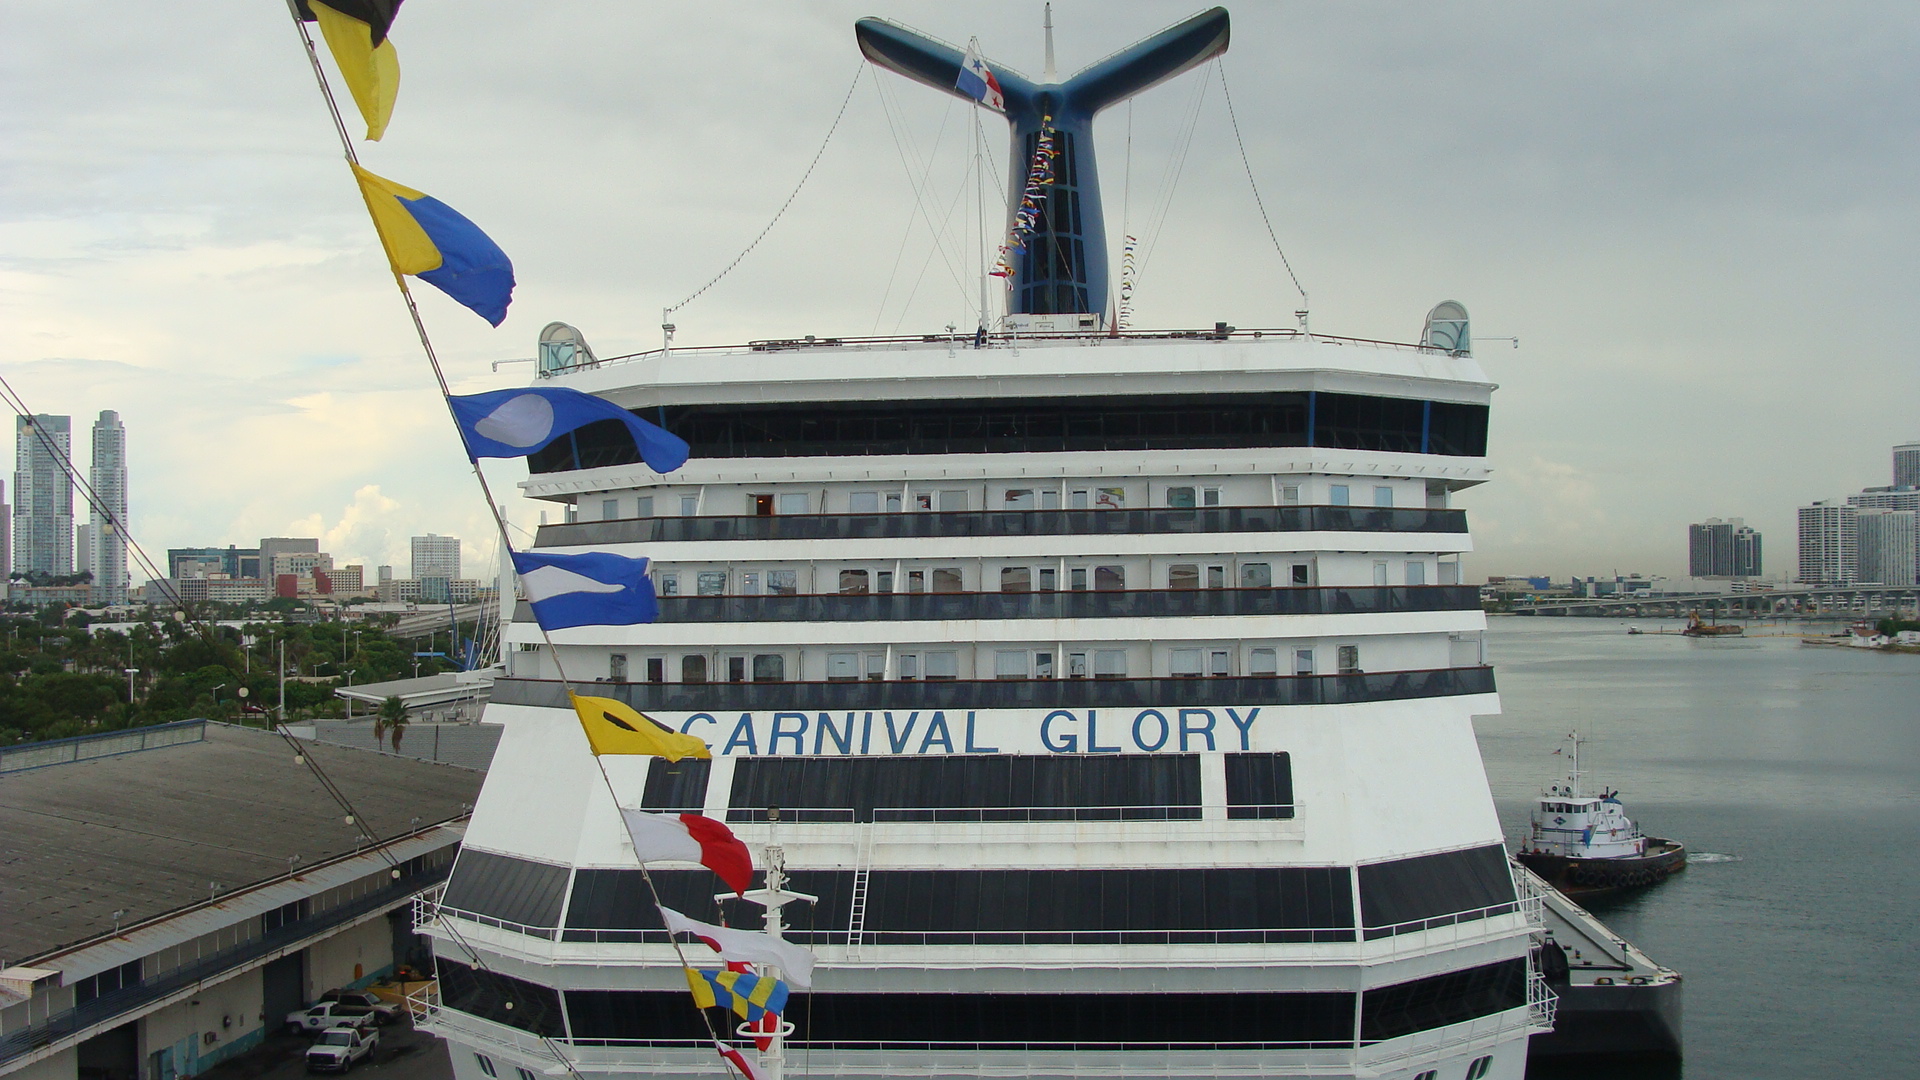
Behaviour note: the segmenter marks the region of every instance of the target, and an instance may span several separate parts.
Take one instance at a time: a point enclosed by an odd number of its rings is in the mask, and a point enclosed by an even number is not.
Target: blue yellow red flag
[[[433,285],[497,327],[505,319],[515,283],[511,262],[498,245],[472,222],[437,199],[372,173],[356,164],[352,167],[394,273],[415,276]]]
[[[688,968],[686,974],[695,1003],[702,1008],[719,1006],[727,1008],[750,1022],[758,1020],[767,1013],[778,1014],[784,1010],[789,994],[787,985],[779,980],[753,974],[730,971],[699,970]]]

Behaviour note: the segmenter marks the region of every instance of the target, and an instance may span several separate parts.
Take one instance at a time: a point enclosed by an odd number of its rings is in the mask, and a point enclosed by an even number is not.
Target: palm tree
[[[399,750],[404,731],[408,723],[407,709],[401,698],[396,695],[387,697],[380,705],[375,719],[374,732],[377,745],[389,732],[392,748],[396,754]]]

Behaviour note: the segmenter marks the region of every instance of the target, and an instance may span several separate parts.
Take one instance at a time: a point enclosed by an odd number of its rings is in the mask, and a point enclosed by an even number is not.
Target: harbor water
[[[1506,712],[1475,722],[1489,778],[1509,841],[1525,834],[1531,801],[1542,784],[1565,772],[1566,734],[1577,729],[1587,740],[1581,759],[1591,785],[1618,788],[1630,814],[1649,833],[1682,840],[1693,854],[1689,870],[1638,896],[1592,908],[1618,932],[1685,976],[1685,1062],[1672,1071],[1627,1064],[1534,1070],[1535,1077],[1880,1077],[1920,1075],[1920,804],[1920,656],[1800,644],[1798,635],[1836,629],[1802,623],[1752,625],[1744,638],[1701,640],[1658,634],[1629,635],[1627,621],[1585,618],[1494,617],[1487,640]],[[1678,623],[1637,620],[1641,630],[1678,630]]]

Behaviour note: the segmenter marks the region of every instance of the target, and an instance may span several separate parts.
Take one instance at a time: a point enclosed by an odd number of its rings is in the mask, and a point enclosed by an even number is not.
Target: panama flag
[[[725,824],[712,818],[694,814],[654,814],[622,807],[621,813],[640,862],[673,861],[697,863],[708,867],[739,895],[743,895],[751,883],[752,866],[750,852]]]
[[[963,62],[959,69],[955,85],[957,89],[993,109],[1005,112],[1005,102],[1001,87],[997,79],[979,54],[977,40],[970,42]]]
[[[558,554],[511,552],[514,567],[540,626],[549,631],[587,625],[629,625],[653,622],[658,618],[658,605],[652,581],[647,575],[648,560],[601,552]]]
[[[729,962],[770,964],[779,967],[791,984],[802,989],[810,989],[815,956],[811,951],[761,932],[736,929],[704,923],[662,906],[669,932],[692,934]]]
[[[687,459],[691,450],[684,440],[603,398],[566,388],[544,387],[504,390],[448,397],[471,458],[525,456],[536,452],[558,438],[596,421],[613,420],[625,426],[644,462],[657,473],[677,470]]]

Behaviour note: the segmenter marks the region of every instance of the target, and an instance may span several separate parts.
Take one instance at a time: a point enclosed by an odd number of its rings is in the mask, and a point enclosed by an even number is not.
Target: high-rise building
[[[1849,505],[1900,510],[1920,510],[1920,489],[1898,489],[1890,487],[1870,487],[1857,494],[1848,496],[1846,500]]]
[[[1689,527],[1689,576],[1697,578],[1741,578],[1758,576],[1760,572],[1760,535],[1738,518],[1725,520],[1713,518]]]
[[[82,523],[75,528],[74,555],[74,568],[76,573],[85,572],[93,575],[93,581],[97,587],[99,580],[95,558],[95,526],[91,523]]]
[[[36,571],[53,576],[73,573],[73,485],[67,470],[71,462],[71,417],[40,414],[16,419],[16,465],[14,475],[13,571]]]
[[[417,580],[432,578],[451,580],[460,578],[461,556],[460,542],[457,537],[429,534],[425,536],[414,536],[411,541],[411,577]]]
[[[382,565],[377,567],[377,582],[380,584],[385,584],[394,580],[394,573],[392,565]]]
[[[1857,507],[1821,501],[1798,508],[1798,581],[1809,584],[1848,584],[1858,580]]]
[[[1916,584],[1916,545],[1920,538],[1915,534],[1920,515],[1913,511],[1876,508],[1863,508],[1855,510],[1858,556],[1858,580],[1867,583],[1902,586]]]
[[[276,574],[275,561],[279,555],[299,553],[319,553],[319,539],[308,538],[268,537],[260,540],[258,550],[259,575],[270,582]]]
[[[0,600],[6,599],[9,594],[12,566],[12,506],[6,502],[4,482],[0,482]]]
[[[129,509],[126,430],[115,410],[102,410],[92,428],[89,485],[92,489],[91,520],[92,558],[87,567],[93,571],[94,594],[98,602],[109,604],[125,604],[129,583],[128,548],[126,532]]]
[[[1893,447],[1892,451],[1893,477],[1893,487],[1898,488],[1920,488],[1920,442],[1910,442]]]

